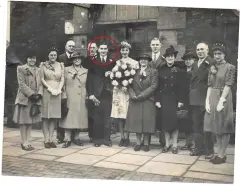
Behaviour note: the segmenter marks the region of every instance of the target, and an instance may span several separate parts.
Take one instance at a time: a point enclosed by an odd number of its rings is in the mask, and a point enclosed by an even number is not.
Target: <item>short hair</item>
[[[126,48],[131,49],[131,45],[126,41],[122,41],[119,46],[120,50],[123,48]]]
[[[95,44],[96,46],[97,47],[98,47],[96,43],[97,42],[92,42],[88,44],[88,48],[91,46],[89,45]]]
[[[197,46],[200,44],[204,44],[208,47],[206,48],[209,48],[209,46],[207,42],[205,41],[201,41],[197,42],[197,43],[196,47]]]
[[[68,46],[66,45],[70,42],[74,42],[75,45],[75,41],[72,39],[71,39],[67,41],[65,46]]]
[[[152,43],[153,40],[157,40],[161,43],[160,39],[158,37],[154,37],[151,41]]]
[[[108,44],[106,42],[102,42],[99,44],[99,48],[101,45],[106,45],[108,48]]]

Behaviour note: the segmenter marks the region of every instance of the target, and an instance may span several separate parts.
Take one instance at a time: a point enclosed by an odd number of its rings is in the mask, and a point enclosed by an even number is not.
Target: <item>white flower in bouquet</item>
[[[124,87],[125,85],[125,87],[129,84],[128,81],[129,80],[123,80],[122,83]]]
[[[126,70],[125,72],[124,70],[124,74],[126,77],[130,76],[131,72],[130,74],[130,71]]]
[[[115,66],[112,70],[112,72],[117,72],[119,68],[117,67],[119,66]]]
[[[111,71],[107,71],[106,73],[105,71],[105,77],[108,77],[111,73]]]
[[[118,82],[115,80],[113,80],[112,83],[113,86],[118,86]]]
[[[131,78],[128,80],[129,84],[132,84],[133,80],[133,78]]]
[[[110,79],[113,79],[114,77],[114,73],[112,71],[110,74]]]
[[[146,77],[146,71],[143,71],[142,75],[145,77]]]
[[[125,92],[127,92],[127,88],[126,87],[122,87],[122,90]]]
[[[136,74],[136,72],[133,68],[130,72],[132,76]]]
[[[116,77],[117,78],[121,78],[122,77],[122,73],[118,71],[118,73],[117,71],[115,75]]]
[[[127,69],[127,65],[125,64],[124,64],[120,67],[124,70]]]

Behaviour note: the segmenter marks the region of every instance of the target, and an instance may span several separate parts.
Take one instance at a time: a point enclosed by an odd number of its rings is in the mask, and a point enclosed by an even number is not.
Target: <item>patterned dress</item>
[[[52,65],[47,61],[40,64],[41,74],[42,76],[43,74],[44,79],[48,85],[52,88],[57,90],[62,83],[63,85],[64,79],[64,67],[63,63],[56,62]],[[48,118],[46,119],[53,118],[61,118],[61,94],[54,96],[50,93],[44,85],[43,84],[44,88],[43,90],[42,107],[42,118]]]
[[[204,131],[207,131],[212,132],[216,134],[229,134],[234,132],[233,111],[232,93],[231,89],[226,99],[226,101],[224,104],[224,108],[222,111],[218,112],[216,109],[224,88],[227,84],[227,86],[232,86],[234,82],[235,71],[235,67],[228,63],[224,62],[222,63],[217,65],[217,72],[216,74],[212,74],[210,70],[208,80],[208,85],[212,87],[211,93],[209,99],[210,103],[210,107],[211,113],[205,113],[204,122]]]
[[[117,90],[113,90],[113,95],[112,106],[111,117],[113,118],[117,118],[126,119],[128,110],[129,102],[129,96],[128,92],[126,92],[121,89],[115,89]],[[122,59],[117,61],[116,63],[119,62],[122,64],[124,64],[128,63],[132,65],[135,65],[139,63],[137,61],[130,58],[122,58]]]

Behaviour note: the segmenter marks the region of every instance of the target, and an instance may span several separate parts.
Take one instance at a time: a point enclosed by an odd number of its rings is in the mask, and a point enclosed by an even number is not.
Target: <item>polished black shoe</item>
[[[54,142],[50,142],[51,149],[52,148],[57,148],[56,144]]]
[[[173,147],[172,149],[172,153],[175,154],[179,153],[178,152],[178,148],[177,147]]]
[[[76,139],[78,140],[73,140],[73,143],[76,145],[81,146],[85,145],[79,140],[81,139]]]
[[[214,154],[208,154],[210,155],[206,155],[205,158],[206,159],[210,159],[214,158]]]
[[[170,150],[171,146],[171,144],[169,147],[165,146],[164,147],[162,150],[162,153],[166,153]]]
[[[203,152],[199,151],[195,148],[191,150],[193,151],[190,152],[190,156],[200,156],[204,154]]]
[[[120,147],[124,146],[125,139],[121,139],[119,143],[119,145]]]
[[[137,145],[134,147],[134,151],[140,151],[141,147],[141,145]]]
[[[130,140],[129,139],[125,139],[124,143],[124,147],[128,147],[130,144]]]
[[[22,144],[21,143],[21,148],[26,151],[31,151],[31,148],[29,146],[25,146]]]
[[[226,162],[227,157],[225,156],[222,158],[221,158],[218,156],[217,155],[214,159],[213,158],[211,162],[214,164],[221,164]]]
[[[51,144],[49,142],[45,143],[44,141],[44,144],[45,148],[51,148]]]
[[[149,151],[149,145],[145,145],[143,148],[144,151],[147,152]]]
[[[67,147],[71,146],[71,141],[67,141],[63,144],[62,148],[69,148]]]
[[[62,140],[58,139],[57,143],[60,144],[64,143],[64,140]]]
[[[29,150],[34,150],[35,148],[30,145],[27,146],[31,149]]]
[[[187,144],[185,145],[179,149],[183,150],[190,150],[191,151],[192,144],[191,146],[191,144]]]

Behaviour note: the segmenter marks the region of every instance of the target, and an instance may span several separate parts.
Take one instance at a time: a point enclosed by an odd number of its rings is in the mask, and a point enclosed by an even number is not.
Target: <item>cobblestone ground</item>
[[[15,157],[7,156],[3,156],[2,169],[2,174],[5,176],[17,176],[40,177],[65,178],[93,179],[100,179],[123,180],[146,181],[176,182],[185,182],[208,183],[221,183],[221,181],[214,181],[189,178],[159,175],[137,172],[132,172],[121,170],[112,169],[95,167],[91,166],[72,164],[58,162],[52,161],[48,161],[32,159],[27,159]]]
[[[119,139],[119,134],[113,134],[111,138],[113,143],[112,147],[101,146],[96,148],[89,143],[89,139],[86,133],[81,133],[79,138],[84,142],[84,146],[80,147],[73,144],[68,148],[62,148],[60,144],[54,149],[45,149],[43,143],[44,139],[41,131],[33,129],[31,143],[36,149],[28,152],[21,149],[20,145],[21,141],[19,129],[14,129],[4,128],[3,139],[2,174],[5,176],[24,176],[41,177],[64,178],[95,179],[127,180],[140,181],[176,182],[221,183],[233,183],[234,165],[234,146],[230,144],[227,150],[227,163],[219,165],[214,165],[204,159],[204,156],[197,157],[189,156],[189,151],[181,151],[176,155],[170,152],[166,153],[161,153],[158,138],[154,136],[152,138],[150,152],[141,151],[137,152],[133,151],[133,147],[136,141],[135,135],[130,135],[131,147],[118,147]],[[186,143],[182,140],[179,140],[178,145],[182,146]]]

